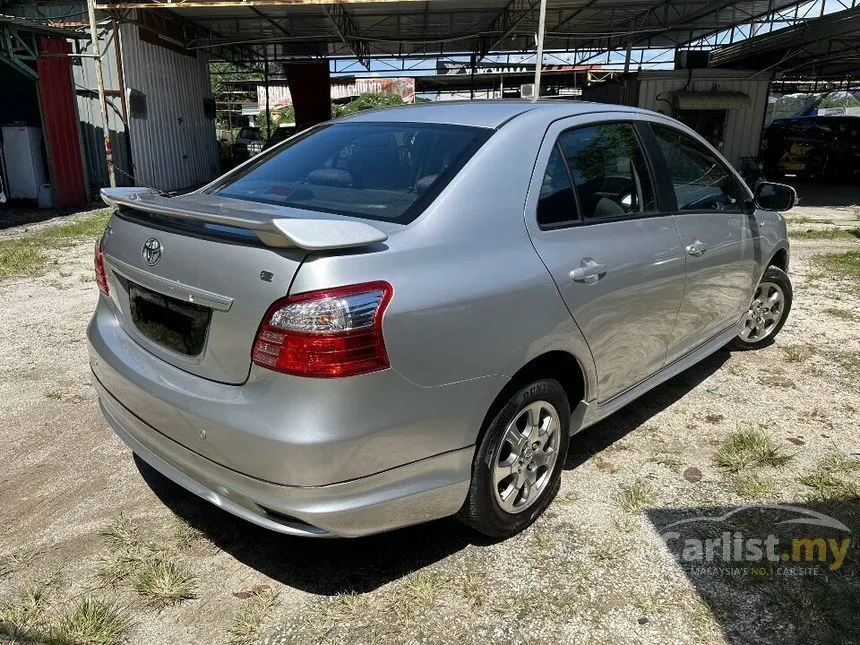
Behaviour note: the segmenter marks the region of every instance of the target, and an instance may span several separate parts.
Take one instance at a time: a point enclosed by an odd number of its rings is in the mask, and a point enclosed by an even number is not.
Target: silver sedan
[[[751,350],[771,342],[786,320],[792,300],[786,227],[776,209],[791,208],[795,195],[787,185],[761,184],[753,195],[727,162],[693,131],[663,115],[612,105],[507,101],[439,104],[374,111],[327,123],[286,140],[200,190],[173,198],[139,188],[102,191],[115,211],[96,249],[95,264],[101,295],[88,332],[92,369],[103,412],[116,433],[141,459],[188,490],[242,518],[278,532],[310,536],[361,536],[455,514],[480,532],[503,538],[533,523],[557,493],[570,437],[725,345]]]

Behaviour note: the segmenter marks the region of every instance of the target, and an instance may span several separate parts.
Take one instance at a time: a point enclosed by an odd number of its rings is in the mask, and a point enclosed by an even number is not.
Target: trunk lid
[[[246,202],[203,195],[169,198],[146,191],[132,192],[126,191],[105,191],[105,201],[118,207],[102,241],[110,289],[120,325],[134,341],[156,356],[177,368],[211,380],[231,384],[242,384],[248,379],[254,338],[265,312],[274,301],[285,296],[304,258],[313,250],[368,244],[387,237],[380,230],[360,222],[332,218],[288,208]]]

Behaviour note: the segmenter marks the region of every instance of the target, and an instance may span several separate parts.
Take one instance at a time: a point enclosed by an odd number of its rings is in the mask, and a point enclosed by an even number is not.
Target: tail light
[[[104,255],[102,245],[103,237],[99,237],[95,244],[95,253],[94,260],[96,281],[100,292],[105,295],[109,295],[109,289],[106,272],[104,264]]]
[[[310,377],[327,378],[342,377],[368,373],[388,368],[389,362],[382,334],[382,317],[393,294],[393,287],[386,282],[372,282],[337,288],[303,293],[275,302],[266,313],[254,342],[252,360],[257,365],[288,374]]]

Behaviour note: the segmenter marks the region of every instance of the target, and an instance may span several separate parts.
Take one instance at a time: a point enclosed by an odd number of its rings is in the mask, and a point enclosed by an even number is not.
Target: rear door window
[[[555,145],[549,158],[542,182],[539,196],[537,212],[537,219],[539,226],[543,229],[557,228],[575,223],[579,221],[576,201],[569,173],[559,147]]]
[[[632,125],[627,123],[609,123],[573,129],[562,134],[558,140],[578,195],[584,221],[597,221],[656,213],[657,207],[654,188],[645,157],[637,135]]]
[[[237,176],[228,176],[226,182],[212,189],[214,193],[228,197],[407,224],[433,199],[492,133],[491,129],[449,125],[417,123],[346,123],[333,124],[313,130],[286,146],[265,155]]]

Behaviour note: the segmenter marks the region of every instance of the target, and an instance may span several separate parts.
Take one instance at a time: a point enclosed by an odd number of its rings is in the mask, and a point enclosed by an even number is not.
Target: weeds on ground
[[[233,620],[228,630],[231,645],[249,645],[256,642],[260,636],[260,629],[263,622],[279,603],[278,593],[268,588],[253,590],[251,595]]]
[[[99,600],[85,598],[80,600],[60,615],[55,626],[51,631],[49,642],[53,645],[112,645],[124,641],[131,624],[126,612],[116,604]]]
[[[824,308],[823,312],[838,319],[855,322],[860,322],[860,316],[848,309],[832,307]]]
[[[113,585],[128,581],[148,605],[160,609],[196,597],[196,578],[170,559],[174,552],[198,537],[191,527],[183,528],[177,527],[171,540],[162,546],[140,540],[138,528],[133,521],[121,515],[102,530],[101,534],[110,551],[97,575],[104,583]]]
[[[0,635],[7,636],[13,639],[39,641],[39,635],[45,632],[44,615],[47,606],[44,589],[37,585],[33,585],[24,589],[14,601],[10,601],[0,604]]]
[[[45,227],[36,232],[18,238],[0,241],[0,278],[16,275],[31,276],[38,272],[48,261],[48,252],[69,246],[80,240],[96,238],[102,233],[110,216],[110,210],[104,209],[77,221]]]
[[[794,457],[785,453],[772,437],[761,427],[750,427],[730,434],[724,438],[713,459],[715,465],[735,473],[746,469],[766,466],[775,467],[783,467]]]
[[[753,500],[759,500],[771,498],[776,494],[777,490],[775,485],[762,479],[758,474],[753,473],[749,475],[738,477],[733,481],[735,492],[742,498]]]
[[[22,569],[30,565],[39,556],[44,552],[44,548],[37,546],[21,547],[16,551],[0,556],[0,578]]]
[[[789,230],[788,234],[790,239],[807,240],[852,240],[860,238],[860,228],[849,228],[810,229],[797,231],[793,230]]]
[[[467,569],[465,578],[462,587],[462,595],[473,609],[477,610],[485,605],[487,598],[487,582],[485,578],[476,574],[474,571]]]
[[[812,354],[812,349],[805,345],[789,345],[781,347],[784,353],[787,361],[791,363],[797,363],[806,361]]]
[[[641,479],[637,479],[630,485],[623,488],[621,492],[620,503],[623,509],[630,513],[637,513],[642,510],[645,506],[653,502],[656,496],[653,489],[650,484]]]
[[[844,278],[856,280],[860,279],[860,251],[856,250],[853,250],[841,253],[825,255],[820,258],[822,265],[832,273]],[[855,285],[860,289],[860,281]]]
[[[138,572],[134,581],[134,587],[137,592],[149,605],[159,609],[179,603],[183,601],[196,598],[196,578],[180,566],[170,561],[158,558],[144,563]]]
[[[799,477],[799,482],[812,489],[811,498],[824,501],[831,500],[856,499],[860,496],[860,460],[853,459],[839,453],[833,453],[820,461],[812,471]]]

